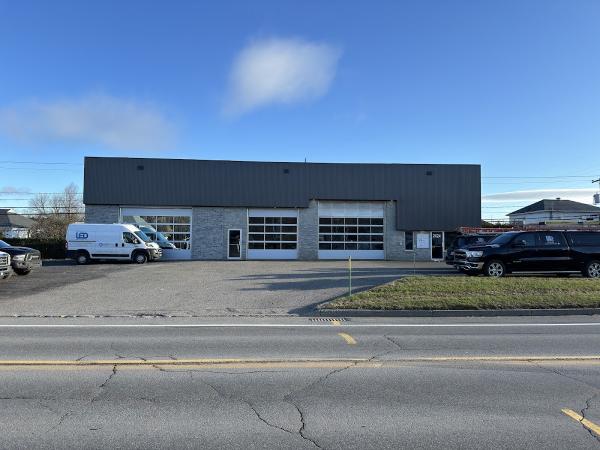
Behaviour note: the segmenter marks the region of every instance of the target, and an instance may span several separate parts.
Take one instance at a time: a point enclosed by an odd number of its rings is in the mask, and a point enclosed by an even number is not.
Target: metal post
[[[348,260],[349,276],[349,291],[348,295],[351,296],[352,294],[352,262],[351,257],[350,255]]]
[[[600,177],[599,179],[593,180],[592,179],[592,183],[598,183],[599,185],[599,191],[598,191],[600,195]],[[599,219],[598,222],[600,225],[600,214],[598,218]]]

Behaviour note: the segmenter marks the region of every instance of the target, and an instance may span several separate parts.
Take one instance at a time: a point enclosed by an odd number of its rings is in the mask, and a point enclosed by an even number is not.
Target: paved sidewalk
[[[84,266],[57,264],[45,266],[25,277],[14,277],[0,285],[0,316],[15,315],[85,315],[162,314],[209,316],[214,315],[274,315],[310,313],[317,304],[344,294],[348,288],[348,270],[346,261],[301,262],[297,261],[187,261],[155,263],[143,265],[125,264],[95,264]],[[453,270],[443,263],[429,262],[416,263],[383,261],[353,261],[352,286],[357,290],[389,282],[404,274],[454,274]]]

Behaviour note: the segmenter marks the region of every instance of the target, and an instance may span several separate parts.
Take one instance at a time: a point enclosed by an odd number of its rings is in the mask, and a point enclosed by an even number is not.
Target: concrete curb
[[[328,317],[485,317],[508,316],[550,316],[573,315],[600,315],[600,308],[570,308],[566,309],[523,309],[489,310],[371,310],[349,309],[318,309],[318,315]]]

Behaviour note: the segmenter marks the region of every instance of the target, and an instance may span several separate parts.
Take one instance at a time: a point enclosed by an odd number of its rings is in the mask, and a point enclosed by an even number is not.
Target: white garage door
[[[163,259],[173,260],[174,259],[191,259],[192,215],[192,209],[137,208],[121,208],[120,219],[122,223],[129,223],[134,224],[141,228],[152,240],[157,242],[161,246],[163,253]],[[150,226],[156,233],[145,229]]]
[[[298,259],[297,229],[298,215],[297,210],[293,209],[250,209],[248,212],[248,240],[247,259]]]
[[[327,202],[321,201],[319,205],[319,259],[346,259],[350,257],[357,259],[384,259],[384,204],[379,202]]]

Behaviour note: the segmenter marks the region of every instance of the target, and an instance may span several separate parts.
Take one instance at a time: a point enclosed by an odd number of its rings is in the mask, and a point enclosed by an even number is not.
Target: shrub
[[[43,259],[64,259],[66,256],[66,241],[63,239],[58,239],[44,240],[32,238],[22,239],[24,238],[15,238],[13,239],[4,239],[4,241],[14,246],[19,246],[32,248],[40,251]]]

